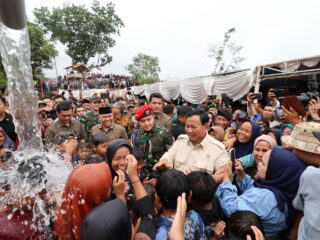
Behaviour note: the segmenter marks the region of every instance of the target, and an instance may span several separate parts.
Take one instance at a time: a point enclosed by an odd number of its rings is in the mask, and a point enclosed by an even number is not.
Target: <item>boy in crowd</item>
[[[104,132],[100,132],[93,136],[92,141],[93,152],[98,155],[104,160],[106,160],[107,147],[110,141],[110,138]]]
[[[92,148],[91,144],[83,141],[78,144],[77,155],[78,164],[83,165],[85,161],[85,160],[92,152]]]
[[[197,212],[201,217],[203,221],[206,228],[206,233],[209,240],[213,235],[216,239],[220,239],[226,224],[222,221],[223,217],[222,209],[219,201],[215,196],[216,189],[217,187],[211,175],[206,172],[199,171],[195,171],[187,174],[187,179],[192,193],[192,197],[189,201],[191,208]]]
[[[145,178],[146,177],[143,171],[145,162],[145,157],[146,159],[145,155],[142,150],[136,147],[134,147],[132,153],[133,156],[137,159],[138,165],[137,167],[138,175],[141,181],[143,181]]]
[[[156,186],[156,199],[160,200],[163,210],[157,221],[157,229],[156,240],[168,239],[168,233],[172,225],[175,213],[176,213],[177,199],[182,193],[186,193],[186,200],[191,196],[190,187],[185,174],[179,171],[174,169],[170,169],[162,173],[158,179]],[[207,239],[205,231],[205,227],[201,218],[195,211],[191,210],[186,213],[186,217],[184,227],[184,239]]]

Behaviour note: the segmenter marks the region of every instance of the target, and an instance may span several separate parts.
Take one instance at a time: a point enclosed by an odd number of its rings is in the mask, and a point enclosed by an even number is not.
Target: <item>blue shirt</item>
[[[285,211],[281,212],[277,205],[277,202],[273,192],[267,189],[254,187],[253,184],[253,180],[250,176],[246,175],[246,177],[242,180],[237,179],[237,182],[242,193],[242,195],[238,196],[236,187],[229,182],[224,182],[220,184],[217,190],[216,195],[219,199],[223,210],[227,217],[230,217],[234,212],[239,211],[249,211],[253,212],[261,218],[265,233],[266,236],[276,236],[283,230],[287,228],[286,219],[288,213],[287,206]]]
[[[193,240],[207,240],[204,223],[199,215],[199,214],[192,210],[186,213],[186,215],[184,227],[184,239]],[[169,239],[168,237],[168,233],[172,225],[174,219],[174,215],[173,215],[169,217],[164,217],[160,216],[157,221],[157,227],[156,240],[164,240]]]

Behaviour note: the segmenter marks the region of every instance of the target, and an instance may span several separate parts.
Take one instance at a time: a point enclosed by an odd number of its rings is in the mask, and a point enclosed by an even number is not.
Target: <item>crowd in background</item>
[[[158,93],[153,93],[148,99],[136,96],[129,89],[124,97],[112,95],[107,91],[87,99],[66,98],[52,91],[39,100],[38,111],[43,141],[47,149],[53,149],[74,168],[67,181],[62,195],[63,201],[57,208],[57,215],[52,224],[52,238],[61,240],[74,239],[265,239],[320,239],[319,209],[320,151],[320,98],[311,99],[304,107],[305,113],[301,114],[292,106],[283,104],[271,88],[262,101],[256,100],[253,93],[248,92],[245,105],[236,104],[216,96],[208,96],[202,104],[190,104],[182,99],[167,101]],[[19,143],[5,97],[0,96],[0,168],[4,171],[13,164],[11,158]],[[129,77],[114,75],[92,75],[90,79],[101,79],[112,88],[128,88],[132,83]],[[6,214],[0,214],[0,222],[11,223],[12,236],[4,235],[6,227],[2,224],[0,228],[0,239],[16,239],[23,225],[19,217],[12,224]],[[41,239],[41,233],[30,229],[21,239]],[[69,85],[62,77],[59,83],[61,88],[70,89]],[[29,233],[34,238],[27,238]]]

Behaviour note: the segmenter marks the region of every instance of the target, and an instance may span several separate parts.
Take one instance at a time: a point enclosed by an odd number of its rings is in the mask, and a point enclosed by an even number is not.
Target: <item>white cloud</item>
[[[223,37],[223,33],[231,27],[235,27],[237,31],[233,38],[244,47],[242,54],[246,59],[242,66],[243,68],[285,60],[316,55],[320,54],[320,48],[319,44],[320,36],[316,27],[320,19],[318,12],[320,3],[316,0],[302,1],[296,0],[290,1],[262,0],[258,1],[248,0],[239,1],[235,0],[220,1],[216,0],[134,0],[114,0],[117,14],[123,19],[125,26],[121,31],[121,36],[116,37],[117,41],[116,46],[109,51],[113,57],[113,62],[104,68],[104,72],[126,74],[125,66],[129,64],[133,56],[140,52],[159,57],[161,70],[160,78],[165,79],[169,77],[184,78],[208,74],[212,71],[212,60],[207,57],[209,44],[221,41]],[[58,0],[43,1],[31,0],[26,0],[27,14],[32,19],[32,10],[43,5],[50,7],[56,6],[62,6],[64,1]],[[59,74],[64,74],[63,68],[72,62],[65,54],[63,48],[59,44],[58,49],[60,53],[57,62]],[[92,1],[74,0],[69,2],[76,4],[83,4],[89,7]],[[48,75],[55,76],[55,71],[49,71]],[[100,0],[101,4],[108,2]]]

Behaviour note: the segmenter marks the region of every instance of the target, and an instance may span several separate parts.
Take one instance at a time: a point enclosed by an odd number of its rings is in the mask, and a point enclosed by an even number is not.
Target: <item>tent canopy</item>
[[[235,72],[217,75],[211,75],[180,80],[172,80],[146,85],[133,87],[134,94],[148,97],[155,92],[160,92],[166,100],[176,99],[181,96],[190,103],[198,104],[204,101],[205,97],[208,95],[220,95],[224,93],[228,95],[234,101],[238,100],[248,93],[252,87],[255,87],[255,91],[258,92],[261,84],[265,83],[273,87],[280,87],[288,82],[295,84],[295,81],[307,81],[310,74],[318,74],[320,77],[320,56],[311,57],[291,60],[270,64],[258,66],[252,69],[240,70]]]
[[[254,70],[242,70],[237,72],[221,75],[212,75],[200,77],[181,80],[173,80],[140,86],[133,87],[133,91],[135,95],[139,95],[148,97],[153,93],[157,92],[161,93],[166,100],[174,100],[181,96],[187,101],[191,103],[197,104],[203,102],[207,95],[220,95],[223,93],[225,93],[231,98],[235,101],[239,99],[247,93],[251,88],[254,82],[256,74],[255,75]]]

